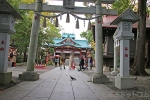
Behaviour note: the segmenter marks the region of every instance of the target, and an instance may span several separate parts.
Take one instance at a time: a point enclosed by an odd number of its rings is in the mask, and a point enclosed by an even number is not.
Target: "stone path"
[[[54,69],[41,74],[40,77],[40,79],[36,81],[25,81],[10,88],[0,92],[0,100],[125,100],[125,98],[124,98],[118,94],[115,94],[115,92],[106,86],[102,84],[96,84],[89,82],[88,83],[89,78],[90,77],[82,72],[83,71],[69,70],[68,66],[66,69],[67,70],[60,70],[58,66],[57,68]],[[70,76],[72,76],[77,79],[76,80],[72,80],[71,81]]]

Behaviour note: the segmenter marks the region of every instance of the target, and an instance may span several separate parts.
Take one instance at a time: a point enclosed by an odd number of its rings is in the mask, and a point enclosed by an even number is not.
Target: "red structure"
[[[73,53],[75,58],[78,58],[82,56],[86,56],[88,50],[92,49],[88,44],[87,40],[76,40],[75,38],[75,34],[64,33],[63,32],[62,37],[61,39],[54,39],[55,44],[54,42],[54,44],[50,44],[49,46],[54,48],[54,52],[55,54],[53,55],[61,55],[65,56],[66,59],[69,59],[70,54],[71,54]]]

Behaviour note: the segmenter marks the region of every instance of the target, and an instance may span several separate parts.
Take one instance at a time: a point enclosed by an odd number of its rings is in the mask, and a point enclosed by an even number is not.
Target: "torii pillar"
[[[40,15],[36,14],[37,13],[41,14],[39,13],[41,13],[42,5],[42,0],[36,0],[35,8],[35,12],[36,12],[34,15],[32,25],[32,27],[30,39],[29,50],[27,63],[27,67],[26,71],[21,74],[19,74],[19,79],[27,81],[34,81],[39,79],[39,74],[35,72],[34,71],[35,61],[37,46],[38,38],[38,34],[40,23]]]
[[[106,75],[103,74],[103,40],[102,25],[102,13],[101,0],[97,0],[96,3],[96,16],[100,16],[100,17],[95,19],[95,44],[96,48],[95,53],[95,63],[96,69],[94,74],[90,76],[90,81],[92,81],[94,83],[107,83],[109,80]]]
[[[130,55],[130,50],[129,46],[130,42],[129,40],[134,37],[134,34],[132,32],[132,24],[138,21],[139,20],[136,14],[129,8],[121,14],[112,22],[111,23],[111,24],[116,25],[117,25],[117,29],[114,35],[114,37],[118,40],[120,40],[120,75],[116,76],[115,79],[115,87],[119,88],[120,89],[126,89],[133,88],[135,87],[134,83],[135,85],[135,78],[130,77],[129,73],[130,61],[129,63]]]

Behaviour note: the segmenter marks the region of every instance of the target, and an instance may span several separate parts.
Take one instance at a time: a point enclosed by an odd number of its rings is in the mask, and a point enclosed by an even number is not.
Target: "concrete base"
[[[0,75],[0,84],[7,84],[11,82],[12,80],[12,72],[1,72]]]
[[[19,74],[19,78],[20,80],[29,81],[35,81],[39,79],[39,74],[33,71],[26,71],[21,74]]]
[[[113,71],[110,73],[114,76],[117,76],[118,72],[117,71]]]
[[[110,67],[103,67],[103,71],[110,71]]]
[[[106,75],[97,73],[94,73],[94,74],[90,76],[90,81],[94,83],[100,83],[101,84],[109,82],[109,80]]]
[[[150,73],[150,69],[145,69],[145,70],[149,75]]]
[[[116,76],[115,79],[115,87],[119,88],[120,89],[128,89],[136,87],[135,86],[135,78],[129,77],[124,77]]]

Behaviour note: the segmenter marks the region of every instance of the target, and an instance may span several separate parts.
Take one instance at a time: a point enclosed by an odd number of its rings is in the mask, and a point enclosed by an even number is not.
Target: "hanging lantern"
[[[69,23],[70,21],[69,13],[67,13],[66,23]]]
[[[43,26],[45,29],[46,25],[46,18],[44,17],[42,28]]]
[[[88,30],[91,30],[91,23],[89,19],[88,26]]]
[[[76,29],[79,29],[79,20],[77,18],[76,25]]]
[[[58,27],[58,18],[56,16],[55,27]]]

